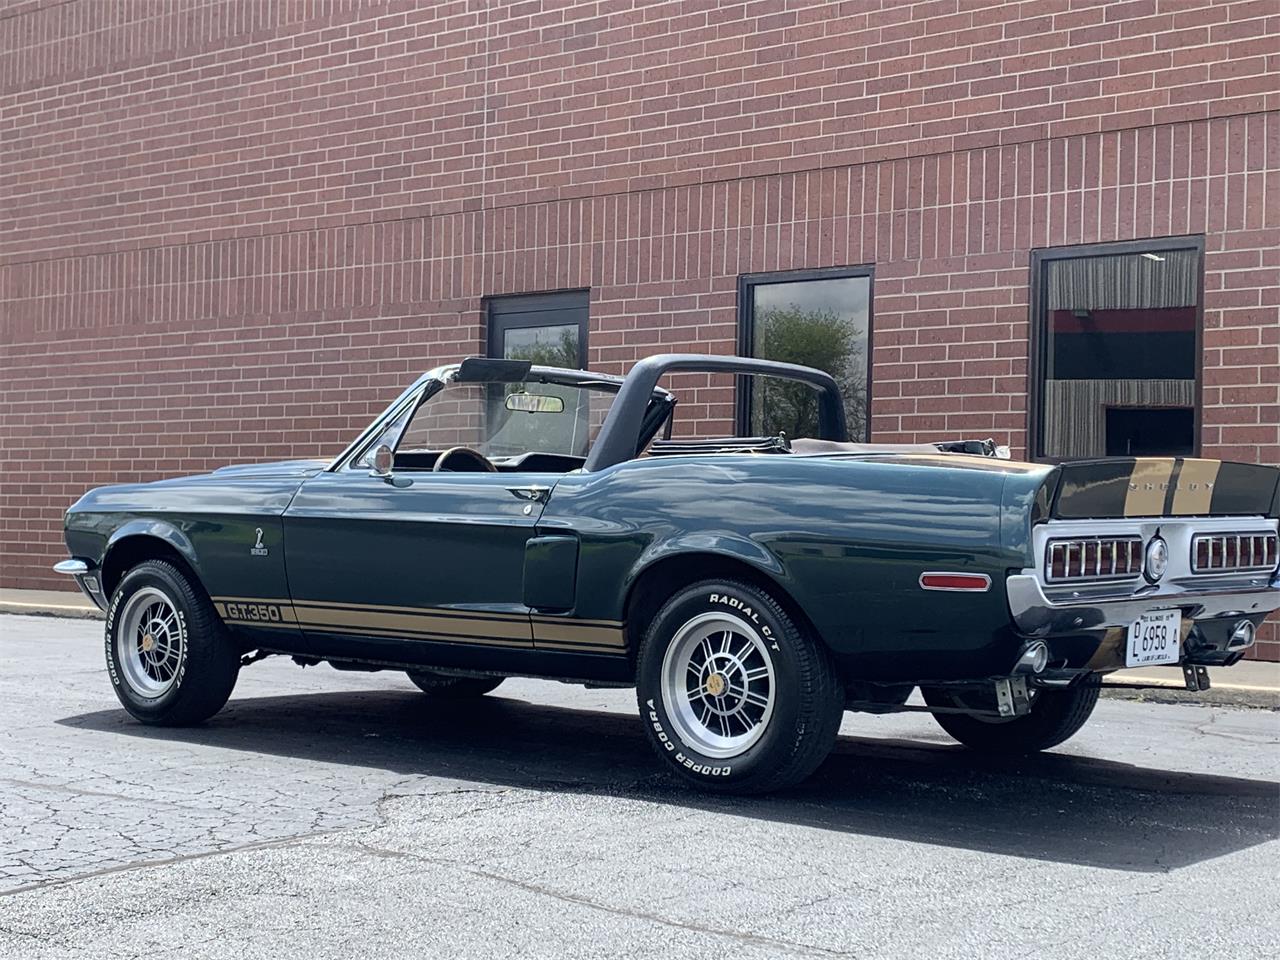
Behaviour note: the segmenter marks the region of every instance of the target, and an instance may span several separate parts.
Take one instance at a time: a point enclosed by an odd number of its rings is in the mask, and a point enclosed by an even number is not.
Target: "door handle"
[[[506,489],[519,499],[533,502],[546,503],[549,499],[552,487],[548,486],[533,485],[521,487],[510,487]]]

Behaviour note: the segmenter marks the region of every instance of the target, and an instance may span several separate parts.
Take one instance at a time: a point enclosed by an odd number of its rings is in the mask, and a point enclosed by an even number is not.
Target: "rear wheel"
[[[113,595],[106,620],[105,651],[108,669],[117,696],[126,711],[143,723],[157,725],[182,725],[198,723],[215,714],[227,701],[239,675],[240,653],[201,587],[174,564],[161,560],[147,560],[127,571]]]
[[[1096,683],[1060,689],[1038,688],[1029,713],[1014,719],[997,719],[957,713],[934,713],[934,718],[943,729],[956,740],[971,748],[990,753],[1019,754],[1041,751],[1061,744],[1075,734],[1089,718],[1097,702],[1100,690]],[[922,688],[922,694],[929,707],[961,707],[965,704],[957,695],[943,688]]]
[[[843,687],[824,648],[801,628],[767,592],[743,582],[708,580],[679,591],[659,611],[646,631],[638,656],[637,693],[644,727],[656,751],[678,775],[706,790],[761,793],[795,784],[807,777],[830,752],[843,712]]]
[[[501,677],[457,677],[425,671],[407,671],[406,676],[422,691],[433,696],[448,699],[462,699],[481,696],[490,692],[499,686],[505,678]]]

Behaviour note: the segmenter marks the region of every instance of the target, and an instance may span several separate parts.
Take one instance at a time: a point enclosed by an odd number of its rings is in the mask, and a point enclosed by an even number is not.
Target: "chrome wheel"
[[[121,614],[115,641],[119,663],[127,683],[140,696],[154,699],[163,695],[175,684],[185,643],[185,632],[176,608],[166,594],[154,587],[143,587],[129,598]]]
[[[694,617],[677,630],[664,655],[661,673],[661,690],[664,708],[683,743],[705,756],[720,759],[738,756],[755,744],[763,734],[773,713],[776,687],[773,664],[766,647],[755,629],[737,617],[713,611]]]

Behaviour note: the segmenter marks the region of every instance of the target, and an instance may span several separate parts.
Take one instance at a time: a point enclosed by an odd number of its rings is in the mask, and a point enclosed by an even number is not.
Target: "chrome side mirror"
[[[372,468],[370,472],[370,476],[388,479],[392,477],[394,454],[392,448],[385,443],[379,445],[374,451],[372,457]]]

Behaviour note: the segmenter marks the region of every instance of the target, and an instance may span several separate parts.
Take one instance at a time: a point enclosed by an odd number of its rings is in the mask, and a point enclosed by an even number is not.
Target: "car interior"
[[[408,417],[402,431],[395,427],[393,470],[412,472],[570,473],[583,467],[617,385],[613,382],[595,379],[584,373],[576,381],[545,371],[532,373],[528,361],[466,360],[454,381],[425,399]],[[654,399],[647,441],[636,456],[660,458],[679,456],[739,454],[823,456],[954,452],[991,457],[1008,455],[991,440],[958,440],[933,443],[889,444],[788,437],[784,431],[764,435],[672,438],[677,400],[666,392]]]

